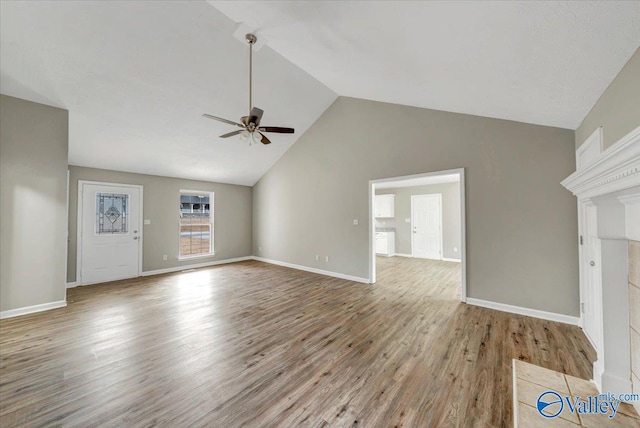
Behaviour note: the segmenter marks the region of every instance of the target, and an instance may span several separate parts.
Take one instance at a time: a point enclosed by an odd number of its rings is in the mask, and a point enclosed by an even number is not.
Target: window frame
[[[215,256],[214,224],[215,224],[214,216],[215,210],[215,192],[211,191],[196,190],[180,189],[178,193],[178,200],[179,204],[178,215],[178,260],[184,260],[211,257]],[[182,195],[197,196],[205,196],[209,197],[209,221],[210,231],[209,252],[200,254],[188,255],[182,255],[181,234],[181,229],[182,225],[181,220],[181,202],[180,200]]]

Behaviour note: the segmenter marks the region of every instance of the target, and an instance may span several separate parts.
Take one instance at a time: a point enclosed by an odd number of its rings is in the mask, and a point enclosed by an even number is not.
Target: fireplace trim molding
[[[590,198],[640,186],[640,125],[624,137],[604,151],[589,165],[580,170],[575,172],[560,183],[580,199]]]
[[[593,380],[601,392],[631,392],[632,387],[631,370],[631,348],[629,330],[625,333],[619,326],[629,326],[628,264],[627,255],[623,251],[629,239],[640,240],[640,125],[624,137],[594,158],[589,164],[585,165],[560,183],[577,197],[579,208],[581,204],[595,205],[597,212],[597,235],[602,245],[599,255],[602,273],[597,304],[602,315],[599,321],[601,334],[597,344],[597,359],[594,363],[594,373]],[[586,260],[580,251],[580,263],[581,271]],[[580,235],[584,233],[583,225],[580,225]],[[640,385],[633,385],[637,392]],[[585,280],[581,273],[581,282]]]

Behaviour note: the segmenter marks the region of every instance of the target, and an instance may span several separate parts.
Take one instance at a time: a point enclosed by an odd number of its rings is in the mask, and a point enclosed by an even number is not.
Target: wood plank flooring
[[[429,261],[395,257],[378,259],[378,284],[371,286],[251,261],[193,271],[68,289],[69,307],[0,321],[0,426],[59,426],[82,427],[102,426],[237,427],[351,427],[512,426],[511,358],[515,358],[582,378],[589,378],[595,354],[579,328],[462,304],[459,300],[460,265],[452,262]]]

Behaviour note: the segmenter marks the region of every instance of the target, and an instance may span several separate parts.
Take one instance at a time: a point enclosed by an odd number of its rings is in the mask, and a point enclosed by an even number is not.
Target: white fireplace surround
[[[597,360],[594,364],[594,381],[601,392],[632,392],[631,373],[631,352],[629,328],[628,259],[628,240],[640,241],[640,125],[606,150],[601,152],[586,165],[582,165],[577,171],[562,181],[562,185],[576,195],[579,203],[593,204],[596,208],[597,227],[597,237],[600,241],[601,288],[597,291],[599,308],[598,313],[600,333],[594,344],[597,351]],[[581,281],[585,280],[581,274]]]

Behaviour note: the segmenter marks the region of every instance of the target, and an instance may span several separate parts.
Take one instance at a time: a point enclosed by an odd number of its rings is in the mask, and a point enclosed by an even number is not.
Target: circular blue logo
[[[559,394],[553,391],[546,391],[539,396],[537,402],[537,409],[539,414],[546,418],[554,418],[558,416],[562,411],[564,406],[562,398]]]

